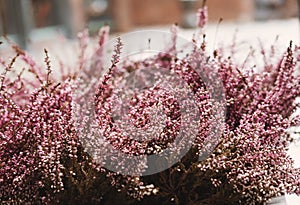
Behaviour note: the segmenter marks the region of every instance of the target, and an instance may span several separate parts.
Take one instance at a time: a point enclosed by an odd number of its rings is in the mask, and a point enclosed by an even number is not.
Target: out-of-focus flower
[[[207,6],[203,6],[202,8],[199,8],[196,15],[197,15],[197,26],[202,29],[204,29],[207,24],[208,20],[208,10]]]

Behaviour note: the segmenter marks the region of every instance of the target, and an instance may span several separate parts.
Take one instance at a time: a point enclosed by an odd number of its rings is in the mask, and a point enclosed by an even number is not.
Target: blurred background
[[[109,24],[113,32],[126,32],[140,27],[169,25],[176,22],[182,27],[187,28],[191,28],[195,26],[195,11],[203,4],[203,0],[0,0],[0,35],[6,35],[24,48],[30,44],[39,43],[52,40],[59,35],[72,39],[77,33],[87,27],[92,34],[96,34],[99,28],[105,24]],[[298,16],[298,7],[297,0],[207,0],[206,3],[209,9],[209,23],[218,22],[221,17],[223,21],[238,22],[261,21],[275,19],[283,19],[294,18]]]

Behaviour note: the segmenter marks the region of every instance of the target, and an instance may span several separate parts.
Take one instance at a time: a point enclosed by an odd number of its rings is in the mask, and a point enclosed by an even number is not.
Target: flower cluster
[[[32,60],[23,52],[19,49],[16,49],[17,55],[30,65],[30,71],[36,75],[37,79],[32,81],[29,85],[36,88],[31,92],[29,87],[19,74],[15,80],[11,82],[5,75],[11,70],[12,65],[17,58],[7,65],[1,79],[1,109],[1,146],[0,150],[1,162],[1,187],[0,195],[1,201],[11,203],[18,203],[39,200],[43,201],[48,200],[50,195],[64,190],[62,179],[64,167],[61,162],[64,154],[68,155],[72,157],[76,156],[77,141],[74,137],[72,125],[70,120],[71,82],[60,83],[56,84],[50,80],[49,76],[51,72],[49,59],[46,51],[47,74],[41,76],[35,72],[36,67]]]
[[[287,131],[288,128],[298,125],[299,121],[297,116],[292,115],[298,106],[295,102],[296,98],[299,97],[299,77],[296,73],[297,64],[291,44],[283,56],[276,65],[267,64],[258,72],[241,70],[229,60],[220,60],[219,71],[224,83],[228,105],[226,121],[227,128],[222,141],[211,156],[205,161],[197,165],[202,171],[212,170],[217,173],[213,181],[216,186],[225,181],[233,185],[233,189],[243,195],[240,197],[249,203],[262,203],[275,196],[285,193],[295,193],[300,194],[299,186],[300,181],[299,176],[299,169],[294,169],[292,160],[287,154],[287,149],[292,139]],[[296,54],[299,48],[295,48]]]
[[[258,69],[247,68],[247,63],[240,65],[231,58],[226,58],[222,48],[215,50],[211,57],[207,51],[205,41],[200,41],[204,30],[193,37],[193,47],[188,55],[182,58],[176,44],[178,28],[175,24],[171,29],[172,37],[170,45],[166,45],[166,51],[142,60],[124,60],[120,57],[122,50],[122,39],[118,38],[112,55],[111,66],[105,74],[104,64],[105,44],[108,38],[109,27],[105,26],[99,30],[98,42],[93,56],[88,56],[89,35],[87,29],[79,34],[80,49],[77,68],[70,73],[64,72],[59,80],[52,76],[51,62],[45,49],[45,68],[41,67],[26,53],[13,44],[16,55],[8,64],[4,59],[0,59],[3,70],[0,79],[0,201],[7,204],[38,203],[103,204],[151,204],[263,204],[273,197],[286,193],[300,194],[300,170],[293,167],[293,161],[286,152],[293,139],[287,129],[299,125],[299,116],[294,115],[298,105],[295,100],[300,96],[299,55],[299,48],[290,44],[281,58],[276,60],[275,49],[269,57],[266,50],[261,51],[265,61],[264,66]],[[14,64],[19,60],[26,64],[29,77],[23,77],[24,70],[12,77]],[[207,7],[202,7],[198,13],[198,27],[203,29],[207,21]],[[159,168],[171,164],[168,168],[147,176],[151,171],[153,165]],[[151,155],[160,155],[165,161],[149,161]],[[135,176],[123,176],[123,172]],[[106,167],[115,168],[111,171]]]
[[[115,187],[112,192],[118,192],[117,189],[124,190],[124,184],[132,196],[140,197],[137,191],[131,191],[138,185],[143,185],[136,177],[135,181],[130,177],[121,177],[103,169],[85,152],[79,140],[72,118],[72,96],[75,85],[75,74],[79,71],[73,71],[74,74],[67,73],[61,76],[62,81],[51,75],[51,62],[45,49],[45,62],[46,66],[44,73],[31,56],[12,43],[16,56],[6,64],[5,60],[1,59],[3,70],[1,76],[0,99],[1,103],[0,108],[0,189],[0,203],[10,204],[63,203],[67,200],[71,203],[95,203],[101,200],[110,187]],[[13,66],[16,62],[24,64],[25,68],[14,76]],[[86,191],[90,189],[95,190],[86,195]],[[100,184],[102,188],[96,188]]]

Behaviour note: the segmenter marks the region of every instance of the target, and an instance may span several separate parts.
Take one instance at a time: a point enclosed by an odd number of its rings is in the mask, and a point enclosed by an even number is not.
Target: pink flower
[[[202,29],[204,29],[208,21],[208,10],[207,6],[203,6],[202,8],[199,8],[196,15],[197,15],[197,26]]]

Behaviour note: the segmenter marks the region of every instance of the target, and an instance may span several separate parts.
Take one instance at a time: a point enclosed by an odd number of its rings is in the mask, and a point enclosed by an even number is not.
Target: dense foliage
[[[172,26],[173,39],[164,52],[141,61],[121,62],[122,39],[118,39],[109,72],[105,74],[101,81],[94,81],[95,91],[94,96],[97,122],[107,140],[114,148],[132,156],[160,153],[173,142],[183,121],[180,115],[178,103],[171,92],[163,88],[165,84],[157,85],[142,93],[135,93],[121,83],[125,76],[136,70],[157,69],[175,73],[188,85],[195,97],[196,104],[201,117],[199,125],[187,122],[198,130],[191,147],[182,159],[168,169],[152,175],[135,177],[113,172],[90,155],[80,138],[72,115],[75,108],[72,103],[79,76],[83,80],[92,80],[91,65],[102,73],[103,47],[108,38],[109,28],[106,26],[99,30],[98,44],[91,60],[85,56],[89,37],[86,30],[79,35],[80,51],[78,67],[67,73],[62,71],[60,78],[52,75],[51,62],[45,49],[45,68],[39,65],[26,53],[13,44],[16,56],[10,60],[0,59],[4,71],[1,75],[0,94],[0,198],[1,204],[148,204],[262,204],[273,197],[286,193],[300,194],[300,170],[295,168],[292,160],[287,153],[288,146],[293,141],[287,129],[299,124],[299,117],[294,114],[298,106],[295,100],[300,95],[299,48],[290,44],[284,54],[278,60],[272,48],[269,55],[263,48],[261,52],[265,60],[263,67],[254,69],[245,65],[251,65],[251,58],[243,65],[236,64],[233,57],[226,57],[223,48],[216,49],[211,57],[206,50],[206,42],[202,35],[207,19],[207,10],[205,6],[198,13],[200,31],[193,39],[194,47],[190,54],[183,59],[179,59],[176,47],[177,25]],[[160,103],[167,118],[166,126],[160,134],[143,143],[128,137],[114,122],[111,114],[118,111],[114,106],[113,90],[121,86],[129,94],[135,96],[127,103],[131,106],[129,117],[137,127],[146,127],[152,111],[147,108]],[[222,129],[221,137],[212,153],[203,160],[199,160],[210,131],[209,126],[215,120],[210,117],[213,107],[207,87],[197,73],[211,77],[217,74],[222,82],[226,112],[224,123],[219,125]],[[16,61],[22,61],[26,66],[20,73],[14,75],[13,68]],[[105,152],[104,142],[92,141],[100,156]],[[93,136],[85,126],[80,134],[86,135],[86,139],[93,140]],[[142,160],[139,169],[135,170],[139,173],[147,170],[147,161]],[[125,171],[133,167],[124,167],[123,161],[115,161]],[[173,148],[172,153],[180,152],[180,148]],[[23,72],[28,72],[32,76],[23,77]],[[183,146],[187,141],[180,139]],[[82,107],[81,112],[89,112]],[[169,77],[169,81],[176,80]],[[81,93],[85,97],[89,94]]]

